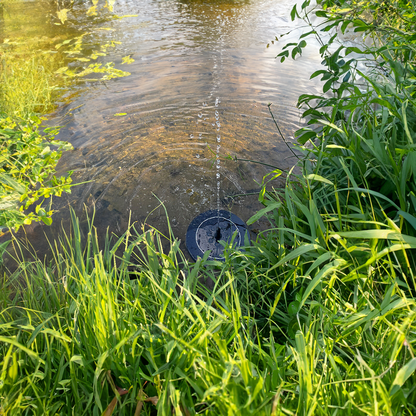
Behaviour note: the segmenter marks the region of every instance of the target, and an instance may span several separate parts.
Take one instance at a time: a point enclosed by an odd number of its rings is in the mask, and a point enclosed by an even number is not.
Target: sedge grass
[[[327,244],[295,242],[296,234],[283,229],[282,257],[277,261],[275,239],[265,240],[241,253],[227,252],[225,263],[202,260],[190,266],[179,250],[178,240],[169,240],[169,249],[162,251],[164,236],[152,229],[138,232],[133,227],[111,244],[109,236],[101,247],[92,223],[83,239],[77,219],[73,215],[73,231],[54,245],[53,260],[49,263],[22,261],[19,269],[4,281],[4,289],[14,294],[0,313],[1,401],[3,415],[68,415],[112,414],[209,415],[357,415],[412,414],[414,410],[414,357],[415,305],[392,250],[371,263],[371,267],[351,275],[348,269],[356,267],[343,250]],[[211,291],[199,283],[202,275],[215,281]],[[360,247],[371,249],[363,239]],[[299,245],[289,250],[289,244]]]
[[[203,302],[196,294],[200,263],[189,269],[179,251],[177,241],[173,241],[168,252],[163,255],[161,235],[151,230],[140,234],[131,229],[111,247],[107,243],[103,251],[99,247],[94,228],[90,228],[85,246],[81,247],[79,225],[74,217],[74,233],[54,253],[54,261],[48,265],[35,261],[20,268],[7,282],[6,286],[13,285],[15,297],[12,304],[2,310],[0,321],[1,332],[2,380],[1,393],[3,414],[102,414],[115,397],[119,399],[115,411],[119,414],[133,414],[140,404],[142,414],[153,414],[155,407],[151,402],[144,402],[146,397],[157,397],[157,411],[161,414],[183,414],[210,413],[257,414],[262,407],[264,413],[273,393],[267,392],[268,400],[262,400],[263,378],[268,377],[264,368],[258,368],[260,350],[251,335],[254,322],[234,312],[239,298],[231,283],[221,284]],[[136,271],[129,271],[131,256],[137,256]],[[123,244],[125,248],[122,258],[117,258],[116,251]],[[129,392],[120,399],[117,387],[123,388]]]
[[[0,94],[1,112],[10,116],[26,118],[32,114],[44,114],[53,110],[56,105],[56,100],[63,86],[58,81],[55,72],[59,66],[59,64],[53,54],[20,54],[4,53],[1,61],[0,82]]]

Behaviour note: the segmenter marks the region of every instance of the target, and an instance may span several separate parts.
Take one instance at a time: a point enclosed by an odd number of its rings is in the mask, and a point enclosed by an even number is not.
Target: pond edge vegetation
[[[47,119],[41,116],[54,110],[58,100],[65,100],[64,95],[72,87],[90,82],[105,82],[112,79],[130,75],[130,73],[118,68],[106,57],[120,42],[113,40],[110,35],[115,29],[107,27],[111,20],[129,17],[116,15],[113,10],[114,0],[106,2],[96,0],[88,10],[74,11],[75,6],[73,1],[63,1],[50,5],[39,0],[40,4],[49,15],[43,24],[58,25],[64,29],[56,36],[4,39],[0,48],[0,236],[10,230],[17,231],[22,225],[29,225],[33,221],[42,221],[49,225],[53,222],[52,197],[61,196],[63,192],[70,193],[72,188],[71,171],[59,177],[55,175],[55,168],[63,152],[72,149],[71,145],[56,139],[61,127],[46,128],[41,124]],[[17,22],[21,16],[21,10],[15,15],[8,8],[13,5],[13,0],[6,0],[0,6],[3,11],[2,16],[11,15]],[[135,62],[129,55],[122,58],[122,65]],[[24,26],[33,22],[23,13]],[[98,43],[91,39],[99,32]],[[71,94],[70,100],[77,92]]]

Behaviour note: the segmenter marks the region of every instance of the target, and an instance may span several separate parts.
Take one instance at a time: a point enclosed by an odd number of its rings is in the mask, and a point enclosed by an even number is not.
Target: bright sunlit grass
[[[44,114],[51,111],[55,107],[58,94],[60,87],[55,72],[59,65],[52,54],[29,54],[25,55],[5,54],[1,60],[0,81],[0,111],[11,116],[26,117],[31,114]]]

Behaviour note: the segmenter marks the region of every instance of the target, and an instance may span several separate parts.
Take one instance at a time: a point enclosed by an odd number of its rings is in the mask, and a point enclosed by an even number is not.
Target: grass
[[[275,394],[265,386],[272,383],[272,377],[264,366],[261,347],[252,336],[256,323],[247,316],[243,318],[235,309],[239,302],[234,282],[210,275],[218,284],[211,294],[198,284],[201,262],[190,268],[179,251],[178,241],[172,241],[168,253],[162,254],[162,236],[153,230],[137,234],[133,227],[112,246],[107,239],[103,249],[99,248],[94,228],[90,228],[83,247],[77,218],[73,218],[73,234],[55,247],[53,264],[47,266],[38,261],[26,265],[5,282],[5,289],[14,293],[14,300],[4,300],[0,323],[3,359],[1,396],[4,414],[23,414],[28,411],[37,414],[103,414],[116,397],[118,414],[140,414],[153,414],[156,400],[145,402],[146,397],[157,397],[157,413],[195,414],[197,410],[204,413],[258,414],[259,408],[265,412]],[[118,386],[128,392],[120,399]],[[123,256],[119,259],[115,252],[122,246]],[[203,299],[196,295],[198,290],[207,296]],[[131,271],[133,257],[138,265]],[[19,336],[12,336],[17,329]]]
[[[20,55],[5,53],[1,60],[0,69],[0,111],[11,116],[26,118],[30,115],[35,114],[45,114],[53,110],[56,105],[56,100],[62,90],[63,85],[60,86],[55,71],[59,68],[59,64],[52,54],[33,54],[18,56]]]
[[[361,73],[353,61],[346,65],[347,49],[322,49],[325,81],[322,96],[302,96],[299,101],[312,125],[298,132],[301,175],[288,174],[285,189],[274,189],[272,180],[282,172],[274,171],[266,178],[259,197],[264,206],[249,222],[266,215],[271,225],[246,251],[227,250],[224,263],[200,258],[196,263],[188,263],[171,231],[167,237],[152,228],[138,230],[134,223],[121,237],[109,236],[100,243],[91,217],[85,231],[72,213],[72,231],[51,244],[52,256],[49,261],[27,261],[22,245],[13,240],[18,267],[13,273],[3,269],[0,297],[0,415],[293,415],[358,415],[414,415],[416,411],[416,339],[415,268],[416,239],[415,104],[412,42],[403,42],[403,30],[392,31],[386,41],[366,50],[388,75],[380,83],[380,74]],[[340,12],[327,1],[321,1],[327,19],[321,28],[343,19],[378,36],[378,27],[357,17],[357,8]],[[408,31],[411,10],[407,10],[405,26],[395,26]],[[211,278],[214,289],[207,289],[201,282]],[[308,13],[323,12],[309,9],[306,1],[301,9]],[[306,45],[298,43],[294,56]],[[337,1],[337,7],[349,4],[345,1]]]
[[[113,242],[109,235],[101,247],[91,220],[84,236],[74,215],[72,232],[53,245],[53,259],[49,264],[36,260],[29,263],[20,258],[20,268],[4,279],[0,318],[1,378],[0,395],[3,415],[153,414],[268,415],[357,415],[414,414],[416,359],[414,355],[415,303],[400,257],[416,245],[415,239],[385,227],[345,239],[338,233],[328,232],[328,218],[295,202],[300,189],[309,190],[311,184],[306,180],[286,189],[286,200],[292,202],[294,228],[277,227],[243,253],[229,251],[224,263],[202,259],[190,265],[179,250],[179,242],[152,229],[137,231],[134,226]],[[209,276],[215,283],[213,291],[206,289],[200,282]],[[298,224],[313,230],[307,239]],[[392,232],[387,251],[383,247]],[[163,250],[163,241],[167,241],[170,248]],[[275,223],[283,223],[283,215]]]

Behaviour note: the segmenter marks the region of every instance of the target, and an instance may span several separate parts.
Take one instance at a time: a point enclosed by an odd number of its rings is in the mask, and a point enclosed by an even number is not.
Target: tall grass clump
[[[62,90],[63,85],[59,85],[55,72],[60,66],[56,59],[50,54],[30,54],[26,56],[20,56],[6,53],[1,60],[0,69],[0,113],[8,114],[10,116],[26,118],[33,114],[45,114],[51,111],[55,108],[57,99]]]
[[[257,242],[239,279],[247,291],[241,302],[250,306],[259,328],[272,329],[279,342],[291,345],[297,364],[295,379],[299,395],[297,414],[338,414],[399,415],[416,413],[414,389],[416,362],[414,351],[415,311],[416,196],[415,107],[414,34],[416,15],[413,3],[397,1],[360,2],[341,1],[317,1],[314,7],[309,0],[299,6],[294,6],[291,15],[303,18],[310,30],[301,36],[299,42],[286,45],[280,55],[282,62],[290,55],[294,58],[303,51],[308,36],[315,36],[320,43],[323,69],[316,71],[311,77],[322,76],[323,95],[301,95],[299,103],[310,126],[297,131],[298,149],[304,154],[299,163],[301,175],[290,175],[283,190],[265,186],[259,197],[265,208],[252,217],[251,223],[263,215],[269,217],[271,228]],[[346,42],[344,36],[348,31],[355,36],[354,44]],[[307,339],[308,351],[300,339]]]
[[[100,246],[92,220],[83,234],[77,217],[72,215],[73,230],[51,245],[54,254],[49,262],[21,260],[15,273],[3,275],[0,320],[0,408],[3,415],[197,415],[359,415],[414,414],[416,360],[414,356],[415,302],[397,257],[416,247],[416,242],[396,231],[387,251],[362,236],[348,244],[338,233],[306,238],[305,227],[320,234],[328,219],[315,212],[307,221],[303,216],[307,210],[294,208],[292,228],[283,226],[270,230],[268,237],[242,252],[228,249],[224,263],[202,259],[190,265],[179,250],[179,241],[164,236],[152,229],[137,231],[133,225],[119,238],[107,237]],[[201,284],[208,277],[214,282],[212,291]],[[16,256],[23,256],[19,243],[14,241]],[[288,200],[295,198],[295,190],[287,188]],[[282,223],[284,217],[278,216],[275,221]]]
[[[48,265],[39,260],[29,263],[22,261],[19,269],[3,283],[9,299],[1,298],[0,326],[1,412],[5,415],[62,415],[219,414],[248,415],[268,414],[278,405],[275,388],[281,377],[278,363],[284,359],[269,354],[280,354],[285,347],[262,346],[256,335],[256,325],[240,301],[233,277],[226,270],[216,274],[203,272],[216,282],[214,291],[207,291],[198,281],[204,261],[200,260],[191,268],[179,250],[179,241],[168,239],[169,247],[163,251],[164,236],[152,229],[137,233],[133,226],[121,237],[112,242],[108,236],[101,247],[92,224],[82,239],[78,220],[73,216],[73,232],[54,244],[53,259]]]

